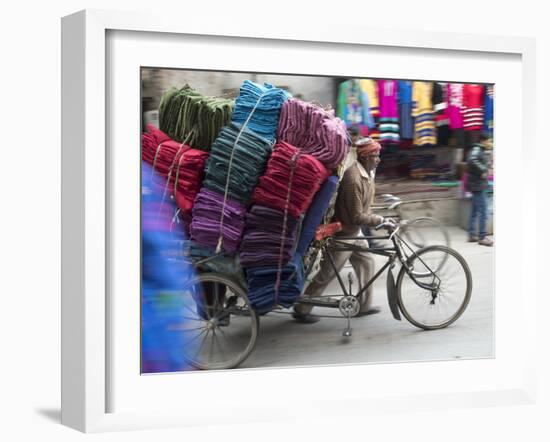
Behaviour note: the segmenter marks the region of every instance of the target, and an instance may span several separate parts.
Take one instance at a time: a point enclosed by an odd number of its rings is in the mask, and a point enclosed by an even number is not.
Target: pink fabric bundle
[[[336,168],[346,157],[350,148],[346,126],[342,120],[334,116],[334,112],[325,110],[311,103],[291,98],[284,103],[281,110],[277,135],[278,140],[287,142],[298,147],[304,153],[310,154],[330,169]]]
[[[157,181],[157,185],[163,187],[163,196],[172,195],[185,221],[190,221],[194,200],[200,189],[204,174],[205,163],[208,157],[208,153],[174,141],[163,132],[151,125],[147,125],[147,132],[142,134],[142,159],[153,166],[154,172],[164,178],[161,182]]]
[[[252,197],[252,203],[278,210],[284,213],[285,211],[296,219],[308,209],[314,196],[322,184],[331,173],[321,162],[311,155],[302,153],[301,150],[286,142],[278,142],[274,147],[273,153],[268,163],[266,173],[261,177]]]

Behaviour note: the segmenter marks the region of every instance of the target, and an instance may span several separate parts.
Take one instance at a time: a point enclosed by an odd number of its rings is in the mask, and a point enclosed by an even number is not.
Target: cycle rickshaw
[[[467,308],[471,296],[472,282],[471,272],[464,258],[452,248],[442,245],[431,245],[415,250],[400,233],[400,226],[379,225],[374,230],[385,229],[385,236],[376,236],[376,240],[383,240],[387,245],[375,247],[357,245],[357,239],[369,239],[373,237],[358,237],[348,238],[335,235],[339,228],[339,223],[321,225],[303,260],[304,277],[310,280],[318,269],[320,259],[329,259],[334,267],[331,253],[340,250],[358,250],[379,255],[387,258],[386,262],[365,285],[354,290],[351,275],[346,283],[340,274],[336,272],[342,294],[312,298],[299,297],[296,302],[335,309],[338,313],[329,317],[340,318],[346,321],[344,336],[352,336],[351,321],[359,311],[361,297],[366,296],[367,288],[387,270],[386,283],[387,297],[391,313],[396,320],[401,320],[401,315],[415,326],[427,330],[444,328],[456,321]],[[185,309],[184,322],[179,329],[186,334],[186,358],[190,365],[198,369],[224,369],[235,368],[249,356],[257,340],[261,314],[282,313],[291,314],[292,310],[275,305],[271,311],[259,313],[251,307],[242,270],[229,258],[218,254],[213,256],[193,258],[193,264],[197,272],[187,283],[183,292]],[[393,272],[397,266],[397,277]]]

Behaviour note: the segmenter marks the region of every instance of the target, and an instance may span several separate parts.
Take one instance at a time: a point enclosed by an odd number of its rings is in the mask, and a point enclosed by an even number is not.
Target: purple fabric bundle
[[[223,237],[223,250],[229,254],[233,254],[237,249],[244,229],[246,208],[244,205],[228,198],[225,203],[225,209],[222,223],[222,208],[224,203],[224,199],[223,195],[207,189],[203,187],[197,196],[193,209],[193,216],[190,228],[191,238],[201,246],[211,249],[216,249],[220,235]]]
[[[246,216],[246,225],[244,235],[241,244],[240,261],[243,266],[257,266],[278,265],[281,257],[281,265],[284,265],[290,261],[292,257],[293,248],[296,241],[298,222],[294,217],[287,215],[286,226],[283,232],[284,220],[284,213],[264,206],[254,205],[250,211]]]
[[[284,103],[281,110],[277,135],[278,140],[282,140],[300,148],[301,152],[310,154],[330,169],[336,168],[346,157],[350,149],[346,125],[342,120],[334,116],[334,112],[325,110],[311,103],[291,98]]]

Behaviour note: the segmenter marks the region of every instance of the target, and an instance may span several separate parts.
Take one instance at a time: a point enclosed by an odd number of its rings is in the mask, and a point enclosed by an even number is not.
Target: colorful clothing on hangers
[[[449,123],[450,129],[460,129],[464,127],[463,122],[462,112],[463,102],[463,84],[459,83],[448,83],[447,88],[447,114],[449,119]]]
[[[379,105],[379,95],[378,84],[375,80],[367,79],[360,79],[359,82],[361,88],[366,94],[368,98],[369,110],[370,116],[372,117],[372,121],[369,126],[369,136],[378,141],[380,136],[378,125],[379,121],[380,112]]]
[[[491,136],[493,131],[493,115],[494,85],[487,85],[485,94],[484,103],[484,124],[483,128],[486,133]]]
[[[484,86],[480,84],[465,84],[463,90],[463,104],[462,111],[464,126],[464,130],[467,131],[481,130],[483,125],[483,110],[484,90]]]
[[[399,80],[398,84],[399,88],[398,92],[399,112],[399,126],[401,139],[412,140],[414,137],[414,120],[412,114],[412,81]]]
[[[398,88],[398,83],[394,80],[378,80],[379,102],[380,117],[379,122],[380,140],[380,144],[387,145],[391,144],[395,145],[399,143],[399,131],[398,108],[397,100]]]
[[[447,114],[447,100],[446,96],[447,90],[446,83],[434,82],[433,84],[432,101],[433,101],[438,144],[442,146],[448,146],[451,133],[449,125],[449,118]]]
[[[415,119],[415,131],[414,144],[418,146],[433,145],[437,144],[433,111],[432,98],[432,94],[433,82],[415,81],[413,84],[413,115]]]

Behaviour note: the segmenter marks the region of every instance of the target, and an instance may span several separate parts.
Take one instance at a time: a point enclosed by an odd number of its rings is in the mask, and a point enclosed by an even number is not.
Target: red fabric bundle
[[[163,189],[163,196],[172,195],[178,207],[181,211],[184,220],[189,222],[195,198],[200,189],[204,174],[205,163],[208,157],[208,153],[200,150],[194,149],[187,145],[176,142],[163,132],[151,125],[147,125],[147,132],[142,134],[142,159],[153,166],[154,172],[164,178],[161,182],[157,182]]]
[[[311,155],[300,153],[299,149],[285,142],[279,141],[274,147],[273,153],[268,163],[266,173],[261,177],[252,197],[253,203],[285,212],[297,218],[308,209],[315,194],[331,172],[323,164]]]

